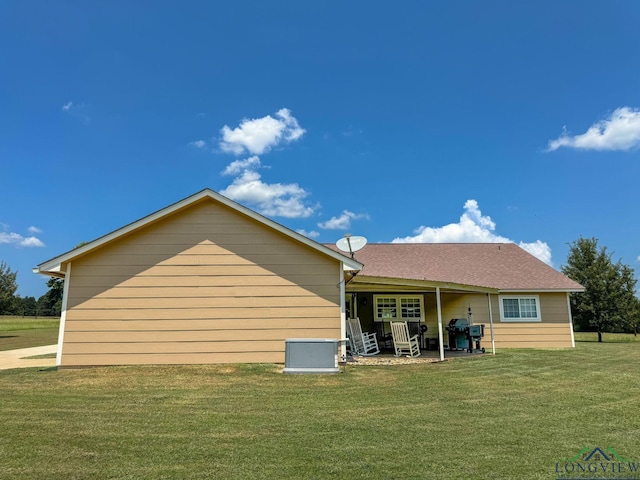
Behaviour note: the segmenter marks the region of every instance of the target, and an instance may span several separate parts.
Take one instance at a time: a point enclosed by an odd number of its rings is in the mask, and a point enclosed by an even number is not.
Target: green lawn
[[[39,317],[2,316],[0,319],[0,351],[40,346],[51,345],[57,343],[58,336],[59,318]]]
[[[557,478],[556,464],[577,454],[583,447],[612,447],[624,457],[640,461],[640,347],[636,344],[579,342],[574,350],[503,350],[497,354],[455,359],[443,363],[393,366],[348,366],[345,372],[334,375],[282,375],[280,366],[268,365],[156,367],[120,367],[54,371],[37,369],[0,371],[0,450],[3,479],[302,479]]]
[[[623,343],[640,342],[640,335],[636,336],[631,334],[617,333],[603,333],[603,342]],[[574,337],[577,342],[597,342],[598,338],[596,332],[574,332]]]

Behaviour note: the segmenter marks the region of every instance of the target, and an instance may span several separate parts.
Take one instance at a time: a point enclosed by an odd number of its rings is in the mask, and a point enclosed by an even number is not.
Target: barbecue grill
[[[484,335],[484,324],[470,326],[466,318],[455,318],[450,320],[447,329],[449,336],[449,350],[466,350],[470,353],[477,351],[485,352],[485,349],[480,347],[480,340]]]

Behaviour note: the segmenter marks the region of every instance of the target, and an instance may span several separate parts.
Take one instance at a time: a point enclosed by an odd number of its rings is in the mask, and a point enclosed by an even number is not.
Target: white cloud
[[[193,141],[188,144],[191,148],[192,147],[199,149],[203,149],[207,148],[207,142],[206,142],[203,140],[195,140],[197,141]]]
[[[33,226],[31,226],[28,228],[28,232],[31,233],[35,234],[36,233],[42,233],[42,230],[37,227]]]
[[[483,216],[476,200],[471,199],[466,201],[464,207],[465,211],[460,218],[459,222],[450,224],[440,227],[429,227],[421,226],[415,231],[416,235],[399,238],[395,238],[391,243],[515,243],[511,240],[495,233],[496,225],[489,216]],[[551,265],[551,250],[547,243],[539,240],[532,243],[520,242],[519,246],[547,264]]]
[[[261,167],[261,162],[259,156],[253,156],[243,160],[235,160],[224,169],[222,173],[224,175],[237,175],[247,170],[254,170]]]
[[[609,117],[594,124],[582,135],[570,136],[565,131],[557,139],[549,141],[547,151],[554,151],[561,147],[565,147],[588,150],[620,150],[625,151],[640,147],[640,109],[635,109],[628,107],[619,107]]]
[[[306,131],[300,127],[296,118],[292,116],[290,110],[282,107],[275,115],[276,119],[269,115],[255,119],[243,119],[238,127],[232,129],[226,125],[221,128],[222,138],[220,148],[225,152],[239,155],[245,152],[258,155],[268,151],[282,142],[288,143],[299,139]]]
[[[13,232],[0,232],[0,244],[10,244],[15,245],[21,247],[45,247],[44,243],[35,236],[25,237],[17,233]]]
[[[320,236],[320,233],[316,231],[312,230],[311,231],[307,231],[303,229],[298,229],[297,232],[300,233],[300,234],[313,239],[314,238],[316,238]]]
[[[68,103],[62,106],[62,111],[71,116],[80,119],[85,125],[89,123],[91,119],[87,113],[88,107],[84,104],[76,105],[70,100]]]
[[[334,217],[324,222],[318,223],[318,226],[323,229],[342,229],[342,230],[350,228],[352,220],[363,218],[368,218],[367,214],[358,214],[351,212],[345,209],[339,217]]]
[[[290,218],[306,218],[313,214],[316,207],[307,206],[302,200],[309,194],[296,183],[290,184],[283,184],[279,183],[269,184],[262,182],[260,173],[250,170],[245,170],[241,175],[235,178],[231,185],[220,192],[232,200],[249,204],[256,207],[260,213],[270,216],[280,216]]]

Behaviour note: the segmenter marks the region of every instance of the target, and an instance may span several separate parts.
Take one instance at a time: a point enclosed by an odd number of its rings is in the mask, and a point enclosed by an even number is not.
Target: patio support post
[[[440,288],[436,286],[436,299],[437,307],[438,329],[439,346],[440,360],[443,361],[444,359],[444,352],[443,335],[442,318],[441,305],[440,292]]]
[[[495,355],[496,351],[495,346],[494,332],[493,325],[493,318],[492,309],[491,298],[489,293],[487,293],[488,303],[489,312],[490,328],[491,339],[492,349],[492,355]]]

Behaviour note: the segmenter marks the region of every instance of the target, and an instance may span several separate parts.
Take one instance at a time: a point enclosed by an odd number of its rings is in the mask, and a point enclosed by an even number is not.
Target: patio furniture
[[[379,346],[383,348],[392,348],[392,337],[391,333],[385,330],[385,323],[382,321],[374,321],[374,326],[375,332]]]
[[[405,353],[409,356],[414,357],[420,356],[420,346],[417,334],[410,337],[407,322],[391,322],[391,328],[395,352],[395,356],[398,357]]]
[[[351,318],[353,319],[348,319],[346,324],[348,337],[349,337],[353,348],[356,354],[364,356],[371,356],[380,353],[375,333],[363,332],[362,331],[360,322],[358,318]]]

